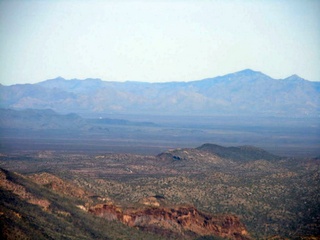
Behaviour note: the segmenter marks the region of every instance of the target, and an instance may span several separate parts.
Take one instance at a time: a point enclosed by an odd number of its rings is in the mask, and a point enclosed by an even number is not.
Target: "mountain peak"
[[[236,72],[223,76],[233,80],[239,81],[240,80],[250,81],[263,80],[261,79],[267,80],[265,79],[269,80],[271,79],[270,77],[261,72],[252,70],[253,69],[246,69]]]
[[[296,74],[295,74],[293,75],[292,75],[284,79],[284,80],[297,81],[304,81],[306,80],[302,78]]]
[[[245,69],[243,70],[229,74],[227,75],[232,75],[236,77],[251,77],[249,78],[256,77],[254,78],[259,77],[269,77],[263,73],[259,71],[257,71],[250,69]]]
[[[64,77],[58,76],[58,77],[42,81],[38,83],[37,84],[39,85],[51,83],[60,82],[64,82],[67,80],[63,78]]]
[[[66,79],[60,76],[57,77],[52,79],[48,79],[47,81],[51,81],[49,80],[54,81],[65,81]]]
[[[253,74],[260,73],[262,72],[255,71],[251,69],[246,69],[236,72],[236,74]]]

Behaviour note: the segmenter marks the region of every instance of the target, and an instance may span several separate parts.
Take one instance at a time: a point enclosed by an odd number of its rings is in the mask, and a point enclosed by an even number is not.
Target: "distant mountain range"
[[[176,115],[211,115],[272,116],[300,117],[305,116],[320,116],[320,82],[313,82],[305,80],[296,75],[291,76],[285,79],[274,79],[260,72],[247,69],[242,71],[222,76],[197,81],[183,82],[154,83],[136,82],[117,82],[103,81],[99,79],[90,79],[80,80],[76,79],[66,80],[60,77],[35,84],[20,84],[8,86],[0,85],[0,108],[25,109],[29,108],[40,109],[50,109],[62,113],[68,113],[72,112],[89,115],[98,113]]]
[[[26,109],[22,110],[4,109],[0,109],[0,129],[4,128],[9,129],[18,129],[41,130],[63,130],[65,131],[70,130],[74,130],[78,131],[82,130],[89,131],[108,131],[108,127],[115,125],[128,126],[155,126],[155,124],[151,122],[140,122],[130,121],[122,119],[112,119],[108,118],[90,119],[83,118],[78,115],[73,113],[65,114],[60,114],[50,109]]]

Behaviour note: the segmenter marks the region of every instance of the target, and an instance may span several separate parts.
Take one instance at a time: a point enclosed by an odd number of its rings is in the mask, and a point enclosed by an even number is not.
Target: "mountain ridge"
[[[82,80],[75,79],[67,80],[60,77],[33,84],[0,86],[0,107],[17,109],[34,108],[42,109],[49,108],[62,113],[72,112],[79,113],[113,113],[140,114],[144,113],[166,115],[241,115],[248,116],[252,115],[269,116],[287,116],[291,117],[302,116],[320,116],[320,83],[308,81],[296,75],[283,79],[274,79],[260,72],[247,69],[238,72],[212,78],[194,81],[184,82],[151,83],[131,81],[123,82],[106,81],[90,78]]]
[[[100,131],[108,131],[108,128],[105,126],[113,125],[142,126],[155,126],[156,124],[152,122],[143,122],[131,121],[123,119],[105,118],[101,118],[87,119],[82,117],[75,113],[60,114],[51,109],[26,109],[20,110],[8,109],[4,109],[0,108],[0,122],[1,128],[12,129],[20,129],[47,130],[51,129],[62,130],[66,131],[71,130],[82,131],[80,130],[91,131],[95,130]]]
[[[298,78],[305,81],[309,82],[313,82],[317,83],[318,82],[308,80],[299,76],[300,75],[294,74],[293,74],[285,78],[279,79],[277,79],[273,78],[266,74],[260,71],[258,71],[248,68],[249,69],[245,69],[238,71],[222,75],[220,75],[213,77],[209,77],[200,79],[184,81],[178,81],[156,82],[152,82],[135,80],[117,81],[110,80],[106,80],[99,78],[81,78],[83,79],[74,78],[68,79],[61,76],[59,76],[38,82],[34,83],[23,83],[8,85],[4,85],[0,83],[0,85],[6,86],[23,85],[32,85],[37,84],[35,85],[56,81],[93,81],[111,83],[136,83],[157,84],[178,83],[190,83],[208,80],[211,79],[218,79],[222,77],[226,77],[246,75],[254,75],[258,76],[258,75],[267,77],[268,78],[275,80],[284,80],[292,78]]]
[[[269,161],[273,161],[278,160],[281,158],[268,152],[263,149],[249,145],[239,146],[234,146],[226,147],[215,144],[206,143],[196,148],[197,149],[203,151],[204,151],[215,154],[220,157],[229,159],[237,161],[253,161],[263,159]]]

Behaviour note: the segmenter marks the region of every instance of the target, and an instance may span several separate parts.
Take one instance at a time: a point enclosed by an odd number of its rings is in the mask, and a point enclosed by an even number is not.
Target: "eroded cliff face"
[[[144,208],[132,209],[128,209],[124,210],[110,203],[106,204],[100,204],[90,208],[88,211],[93,214],[109,220],[118,220],[131,227],[135,227],[144,230],[159,232],[176,234],[188,238],[188,237],[212,235],[226,238],[239,240],[250,239],[249,235],[245,227],[235,215],[223,215],[215,216],[199,211],[192,206],[160,207],[155,207],[153,206]]]

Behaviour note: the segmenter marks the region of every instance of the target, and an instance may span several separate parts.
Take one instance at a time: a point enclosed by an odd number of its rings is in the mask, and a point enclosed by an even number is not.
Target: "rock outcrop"
[[[131,227],[135,227],[140,229],[159,233],[180,235],[186,238],[197,236],[204,236],[209,235],[238,240],[251,239],[245,227],[235,215],[223,215],[215,216],[202,212],[191,206],[161,207],[152,206],[152,207],[133,209],[124,209],[111,203],[106,204],[100,204],[90,208],[88,211],[93,214],[104,218],[108,220],[118,220]]]

